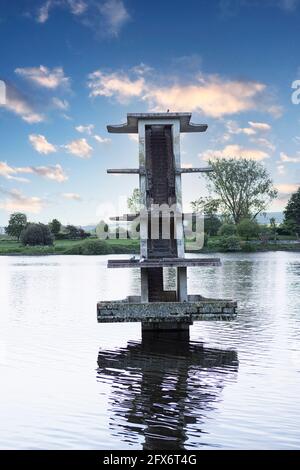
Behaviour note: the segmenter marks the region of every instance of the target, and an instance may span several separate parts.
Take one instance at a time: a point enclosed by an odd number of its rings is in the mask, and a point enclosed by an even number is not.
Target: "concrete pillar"
[[[187,286],[187,268],[185,267],[178,267],[177,270],[177,299],[179,302],[188,301]]]
[[[172,131],[173,149],[175,164],[175,168],[178,169],[181,167],[180,148],[180,124],[179,120],[174,122],[172,126]],[[177,251],[179,259],[184,257],[184,235],[183,228],[182,215],[180,212],[175,218],[175,231],[177,242]],[[175,177],[175,182],[176,200],[178,208],[182,211],[182,195],[181,174],[177,173]]]
[[[148,272],[146,268],[141,268],[141,303],[148,303],[149,299],[148,282]]]
[[[141,256],[147,257],[147,251],[148,229],[148,217],[146,209],[146,178],[145,174],[146,154],[145,131],[145,124],[141,119],[138,123],[139,139],[139,165],[140,173],[139,180],[140,186],[141,204],[143,205],[143,209],[140,214],[140,252]]]

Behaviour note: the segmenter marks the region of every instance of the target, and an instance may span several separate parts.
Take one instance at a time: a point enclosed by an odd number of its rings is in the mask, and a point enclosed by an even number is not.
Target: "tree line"
[[[39,245],[45,245],[52,246],[55,239],[64,240],[62,239],[71,240],[83,240],[90,236],[90,233],[79,227],[72,225],[63,226],[59,220],[54,219],[48,224],[28,222],[26,214],[17,212],[10,215],[9,221],[7,227],[5,227],[5,233],[9,236],[14,237],[24,245],[34,246]]]

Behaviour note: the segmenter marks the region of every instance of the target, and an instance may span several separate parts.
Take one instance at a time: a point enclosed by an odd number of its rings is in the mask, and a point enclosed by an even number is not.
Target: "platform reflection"
[[[207,347],[202,344],[178,339],[170,339],[164,335],[156,337],[143,338],[142,342],[129,342],[126,348],[99,351],[97,377],[98,382],[109,382],[111,386],[111,393],[109,401],[110,425],[111,433],[135,448],[141,447],[146,450],[193,448],[193,435],[199,448],[199,435],[206,435],[205,424],[222,399],[222,390],[226,384],[236,380],[238,369],[238,357],[236,351],[215,349]]]

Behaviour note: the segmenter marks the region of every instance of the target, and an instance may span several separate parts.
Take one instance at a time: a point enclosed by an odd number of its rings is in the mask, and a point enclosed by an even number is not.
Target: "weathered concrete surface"
[[[142,261],[138,259],[114,260],[108,260],[107,268],[145,268],[168,267],[195,267],[199,266],[203,267],[208,266],[221,266],[220,258],[173,258],[144,259]]]
[[[152,121],[152,120],[157,122],[162,121],[163,125],[165,121],[174,120],[179,120],[180,124],[180,132],[205,132],[208,126],[205,124],[195,124],[190,122],[191,117],[191,113],[127,113],[127,122],[123,124],[119,125],[108,125],[107,128],[108,132],[113,133],[138,133],[138,122],[143,120]]]
[[[103,302],[99,302],[97,306],[97,318],[99,323],[124,322],[140,322],[145,323],[168,322],[177,322],[182,323],[186,322],[214,320],[233,320],[236,316],[237,303],[229,300],[220,300],[209,299],[205,300],[182,302],[162,302],[140,303],[132,303],[119,301]]]

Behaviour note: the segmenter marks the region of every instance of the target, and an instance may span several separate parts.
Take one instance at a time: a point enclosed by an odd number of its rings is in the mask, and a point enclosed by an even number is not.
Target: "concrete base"
[[[189,327],[194,323],[190,322],[174,322],[166,322],[154,323],[142,322],[142,339],[150,340],[149,339],[157,340],[164,337],[168,337],[170,339],[184,341],[189,341]]]
[[[143,303],[137,302],[138,297],[130,298],[124,301],[99,302],[97,306],[97,318],[99,323],[126,322],[141,322],[143,331],[145,332],[150,330],[155,331],[177,331],[188,330],[189,326],[195,321],[214,321],[218,320],[227,321],[235,319],[236,315],[237,303],[229,300],[205,299],[200,296],[189,296],[187,302],[157,302]]]

